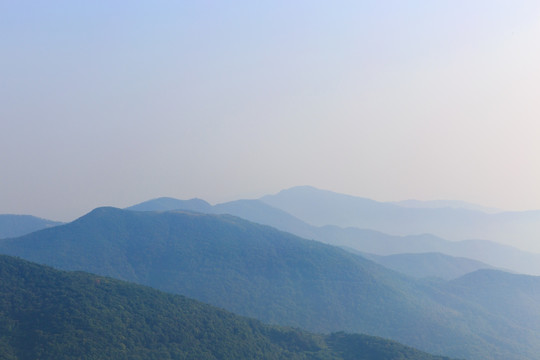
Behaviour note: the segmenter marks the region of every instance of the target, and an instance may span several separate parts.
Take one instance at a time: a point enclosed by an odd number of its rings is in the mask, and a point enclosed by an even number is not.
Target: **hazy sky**
[[[429,199],[458,199],[494,207],[518,210],[540,208],[540,1],[528,1],[401,1],[74,1],[0,1],[0,213],[32,214],[57,220],[71,220],[102,204],[122,207],[159,196],[183,198],[201,197],[212,203],[267,194],[296,185],[306,185],[380,200]]]

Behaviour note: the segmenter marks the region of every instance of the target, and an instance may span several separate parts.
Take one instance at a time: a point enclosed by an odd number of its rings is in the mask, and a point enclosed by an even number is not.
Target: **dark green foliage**
[[[92,359],[96,358],[119,359],[253,359],[305,358],[301,345],[294,354],[284,346],[274,344],[267,333],[280,332],[286,337],[289,330],[270,329],[253,320],[245,319],[215,308],[178,296],[170,295],[146,288],[84,273],[66,273],[3,256],[0,259],[0,312],[2,319],[2,342],[11,345],[4,350],[21,359]],[[306,349],[320,351],[320,347]]]
[[[148,288],[90,274],[77,272],[67,273],[6,256],[0,256],[0,359],[55,359],[257,359],[370,359],[362,354],[376,353],[381,345],[390,350],[380,360],[402,358],[396,356],[402,352],[416,355],[402,359],[419,359],[433,360],[437,358],[386,340],[376,339],[370,345],[368,337],[361,337],[362,341],[358,341],[354,336],[335,335],[328,337],[330,347],[326,344],[327,337],[308,333],[298,330],[266,326],[255,320],[244,318],[180,296],[167,294]],[[338,336],[343,344],[335,340]]]
[[[169,292],[185,295],[268,323],[298,327],[317,332],[345,331],[366,333],[393,339],[428,352],[472,359],[527,359],[540,352],[540,333],[523,322],[511,321],[494,310],[472,301],[449,288],[415,281],[346,251],[314,241],[310,241],[228,215],[209,215],[180,212],[137,212],[101,207],[70,224],[40,231],[20,238],[0,241],[0,251],[66,270],[82,270],[148,285]]]

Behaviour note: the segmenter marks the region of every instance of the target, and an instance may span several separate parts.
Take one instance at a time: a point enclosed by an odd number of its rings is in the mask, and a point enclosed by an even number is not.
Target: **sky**
[[[241,198],[254,198],[297,185],[307,185],[382,201],[450,199],[510,210],[540,209],[540,66],[540,3],[536,1],[458,0],[390,1],[204,1],[24,1],[0,0],[0,213],[29,214],[55,220],[70,221],[100,206],[124,207],[156,197],[199,198],[215,203]]]

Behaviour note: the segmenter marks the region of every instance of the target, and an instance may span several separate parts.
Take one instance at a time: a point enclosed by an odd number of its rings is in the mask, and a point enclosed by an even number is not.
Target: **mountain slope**
[[[141,213],[101,207],[73,223],[20,238],[1,241],[0,248],[3,252],[68,270],[83,270],[149,285],[163,290],[182,293],[249,316],[256,316],[270,322],[284,322],[296,326],[304,325],[316,330],[354,330],[355,321],[346,320],[351,317],[343,307],[331,311],[323,306],[327,295],[354,291],[361,301],[368,289],[372,293],[386,296],[388,302],[401,303],[397,293],[381,281],[394,282],[413,287],[405,278],[396,277],[374,264],[341,250],[317,242],[304,240],[262,225],[258,225],[227,215],[208,215],[179,212],[155,213]],[[376,327],[379,321],[373,314],[383,311],[382,304],[372,303],[373,311],[366,313],[365,326]],[[350,322],[343,328],[343,322]]]
[[[483,269],[465,275],[446,284],[445,288],[449,291],[468,301],[473,302],[491,311],[497,311],[497,309],[505,309],[500,315],[529,328],[540,330],[540,277],[519,275],[495,270]]]
[[[373,354],[384,354],[376,359],[392,359],[396,358],[434,360],[443,358],[432,356],[390,341],[361,335],[334,334],[327,337],[307,333],[299,330],[271,327],[249,319],[240,317],[181,296],[174,296],[151,289],[85,273],[67,273],[6,256],[0,256],[0,359],[94,359],[98,358],[117,359],[343,359],[371,359]]]
[[[212,213],[219,214],[229,214],[240,217],[249,221],[274,227],[280,230],[292,233],[303,238],[312,239],[316,238],[318,229],[308,224],[281,210],[268,205],[259,200],[239,200],[215,205],[212,210]]]
[[[474,359],[527,359],[540,351],[540,334],[520,323],[514,323],[492,311],[463,299],[446,289],[415,281],[346,251],[314,241],[310,241],[270,228],[227,215],[209,215],[180,212],[138,212],[109,208],[100,208],[69,224],[16,238],[0,241],[0,251],[64,269],[84,270],[145,284],[166,291],[183,294],[224,308],[268,322],[302,327],[319,332],[344,331],[362,332],[394,339],[429,352]],[[507,336],[498,336],[503,328]]]
[[[0,238],[18,237],[38,230],[59,225],[62,223],[36,217],[29,215],[22,215],[0,214]]]
[[[243,218],[247,220],[274,227],[280,230],[292,233],[303,238],[312,239],[333,245],[352,249],[365,253],[369,253],[383,256],[407,253],[439,253],[455,257],[467,258],[485,263],[486,265],[525,274],[540,275],[540,254],[529,253],[512,247],[485,240],[449,241],[433,235],[426,234],[420,235],[398,236],[390,235],[372,230],[351,227],[343,228],[332,225],[317,227],[306,223],[280,209],[275,208],[259,200],[241,200],[224,203],[207,207],[205,211],[198,206],[192,206],[192,201],[176,200],[164,204],[160,199],[145,201],[143,209],[155,209],[160,211],[182,209],[214,214],[229,214]],[[140,204],[127,209],[137,208]]]
[[[254,222],[275,227],[281,230],[293,233],[301,237],[310,238],[314,236],[316,229],[312,226],[279,209],[273,207],[259,200],[239,200],[218,204],[213,206],[199,199],[182,200],[171,198],[157,198],[140,203],[127,208],[125,210],[144,211],[161,211],[184,210],[212,214],[230,214]]]
[[[481,262],[465,258],[448,256],[440,253],[399,254],[383,256],[363,253],[361,255],[382,265],[388,268],[416,278],[429,278],[434,277],[448,280],[455,279],[469,273],[482,269],[493,269],[493,267]]]

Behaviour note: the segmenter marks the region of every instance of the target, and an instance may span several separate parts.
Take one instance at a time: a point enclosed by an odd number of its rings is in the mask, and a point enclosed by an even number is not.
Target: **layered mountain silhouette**
[[[494,241],[530,251],[540,252],[540,245],[537,240],[540,236],[540,210],[534,211],[489,213],[467,209],[451,207],[439,208],[423,208],[400,206],[395,203],[388,203],[322,190],[307,186],[301,186],[281,191],[275,195],[264,196],[260,200],[274,207],[282,210],[309,224],[317,226],[332,225],[370,229],[393,235],[414,235],[428,233],[450,240],[484,239]]]
[[[65,272],[6,256],[0,256],[0,359],[32,359],[55,360],[70,359],[235,359],[335,359],[378,359],[443,360],[443,358],[430,355],[388,340],[361,335],[338,333],[325,336],[312,334],[300,330],[265,325],[255,320],[244,318],[182,296],[163,293],[153,289],[81,272]]]
[[[384,256],[402,254],[439,253],[459,258],[468,258],[486,264],[485,268],[495,267],[525,274],[540,275],[540,254],[529,253],[507,245],[503,245],[489,240],[473,240],[451,241],[429,234],[402,236],[390,235],[374,230],[351,227],[343,228],[335,225],[317,226],[310,225],[284,211],[269,205],[259,200],[240,200],[219,204],[213,206],[199,199],[187,200],[179,200],[168,198],[160,198],[139,204],[127,209],[137,209],[141,211],[150,211],[159,210],[163,211],[180,209],[207,213],[230,214],[258,223],[271,226],[307,239],[312,239],[361,252]],[[444,258],[446,262],[451,261],[455,264],[450,266],[459,267],[463,262],[459,259]],[[441,276],[436,271],[425,276]],[[452,277],[455,275],[449,274],[443,277]]]
[[[5,238],[21,236],[35,231],[62,224],[63,223],[28,215],[0,214],[0,239]]]
[[[513,247],[486,240],[475,240],[449,241],[429,234],[405,236],[393,236],[370,230],[351,228],[340,228],[336,226],[321,227],[315,238],[324,242],[361,252],[384,256],[404,254],[419,254],[440,253],[454,257],[453,262],[457,267],[461,262],[458,258],[467,258],[486,264],[486,268],[496,267],[519,273],[533,275],[540,275],[540,254],[526,252]]]
[[[505,308],[491,307],[479,300],[483,296],[478,287],[456,286],[446,282],[427,282],[414,280],[341,249],[314,241],[305,240],[269,227],[249,222],[233,216],[182,212],[139,212],[108,208],[99,208],[69,224],[39,231],[22,237],[0,241],[0,251],[66,270],[83,270],[151,286],[162,290],[187,296],[270,323],[302,327],[317,332],[347,331],[364,333],[391,338],[432,353],[470,359],[533,359],[540,351],[540,332],[527,316],[515,317]],[[533,293],[522,290],[526,299],[517,303],[524,315],[537,310],[540,299]],[[496,290],[498,281],[507,281],[505,273],[493,271],[488,273]],[[536,277],[519,276],[526,288],[540,281]],[[507,301],[504,306],[512,306],[511,297]]]
[[[438,278],[451,280],[482,269],[493,269],[495,268],[484,263],[466,258],[453,257],[439,253],[400,254],[383,256],[364,253],[358,253],[362,256],[395,271],[417,278]]]

